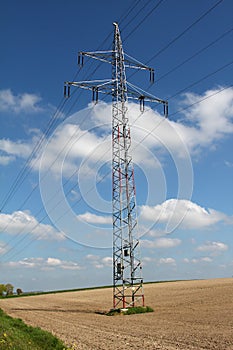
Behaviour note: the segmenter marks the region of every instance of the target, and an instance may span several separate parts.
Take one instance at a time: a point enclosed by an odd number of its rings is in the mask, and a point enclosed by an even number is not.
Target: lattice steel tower
[[[84,60],[84,55],[101,61],[110,63],[112,67],[112,79],[75,82],[65,82],[64,90],[65,96],[70,97],[70,85],[92,90],[94,103],[98,101],[98,96],[99,92],[112,96],[112,206],[113,228],[113,308],[124,308],[139,305],[144,306],[144,298],[142,272],[142,267],[140,258],[139,243],[137,232],[137,214],[134,176],[134,172],[131,151],[131,139],[129,122],[127,114],[127,106],[129,98],[135,99],[140,102],[140,111],[144,112],[144,102],[148,101],[160,103],[164,104],[164,113],[167,117],[168,103],[147,93],[126,81],[125,67],[148,70],[150,73],[150,81],[154,82],[154,70],[141,63],[124,53],[121,40],[119,28],[117,23],[114,23],[114,37],[112,50],[108,51],[84,52],[80,52],[78,58],[78,63],[83,66]]]

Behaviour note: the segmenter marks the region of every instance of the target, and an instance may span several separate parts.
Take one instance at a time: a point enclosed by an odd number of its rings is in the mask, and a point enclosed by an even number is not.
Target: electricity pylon
[[[99,92],[112,96],[112,208],[113,230],[113,309],[131,307],[137,305],[144,306],[144,298],[142,272],[142,268],[140,256],[139,243],[137,236],[137,218],[134,173],[131,151],[131,139],[128,115],[127,114],[127,103],[129,98],[140,101],[140,111],[144,112],[144,105],[145,101],[156,102],[164,105],[164,113],[166,118],[168,111],[168,103],[145,92],[139,88],[126,81],[125,67],[147,70],[150,72],[150,80],[152,84],[154,80],[154,70],[125,54],[123,50],[119,28],[117,23],[113,23],[114,27],[114,37],[112,50],[108,51],[84,52],[80,52],[78,56],[78,62],[82,67],[85,56],[105,62],[110,63],[112,67],[112,79],[75,82],[65,82],[64,89],[65,96],[69,98],[70,92],[70,86],[74,86],[86,89],[92,90],[93,100],[97,104]]]

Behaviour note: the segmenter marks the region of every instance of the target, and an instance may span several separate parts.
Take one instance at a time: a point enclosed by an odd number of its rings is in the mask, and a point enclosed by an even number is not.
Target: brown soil
[[[147,350],[157,349],[168,350],[180,349],[184,350],[199,349],[233,350],[233,278],[231,279],[222,279],[195,281],[173,282],[145,285],[146,304],[152,307],[156,311],[153,313],[141,314],[126,316],[110,317],[102,315],[95,312],[107,311],[111,308],[112,294],[112,289],[103,289],[26,297],[0,300],[0,307],[11,316],[21,318],[28,324],[46,329],[62,339],[67,345],[76,344],[75,349],[95,350],[118,349],[130,350],[134,349]]]

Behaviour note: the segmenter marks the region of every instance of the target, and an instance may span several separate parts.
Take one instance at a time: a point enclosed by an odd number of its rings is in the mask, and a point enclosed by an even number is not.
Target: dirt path
[[[186,350],[202,350],[206,349],[227,350],[233,350],[233,279],[216,279],[214,280],[177,282],[145,285],[146,304],[154,308],[154,313],[127,316],[109,317],[94,313],[98,311],[106,311],[111,308],[112,290],[108,289],[75,292],[37,296],[0,300],[0,307],[12,316],[22,318],[26,323],[46,329],[59,337],[69,345],[75,343],[78,350],[98,350],[119,349],[130,350],[134,349],[141,350],[173,350],[177,349]]]

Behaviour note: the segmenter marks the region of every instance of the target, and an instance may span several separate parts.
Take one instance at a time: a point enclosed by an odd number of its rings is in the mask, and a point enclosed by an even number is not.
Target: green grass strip
[[[41,329],[42,328],[28,326],[20,319],[10,317],[6,314],[0,309],[0,349],[3,350],[63,350],[67,349],[63,342],[54,336],[50,333]]]

